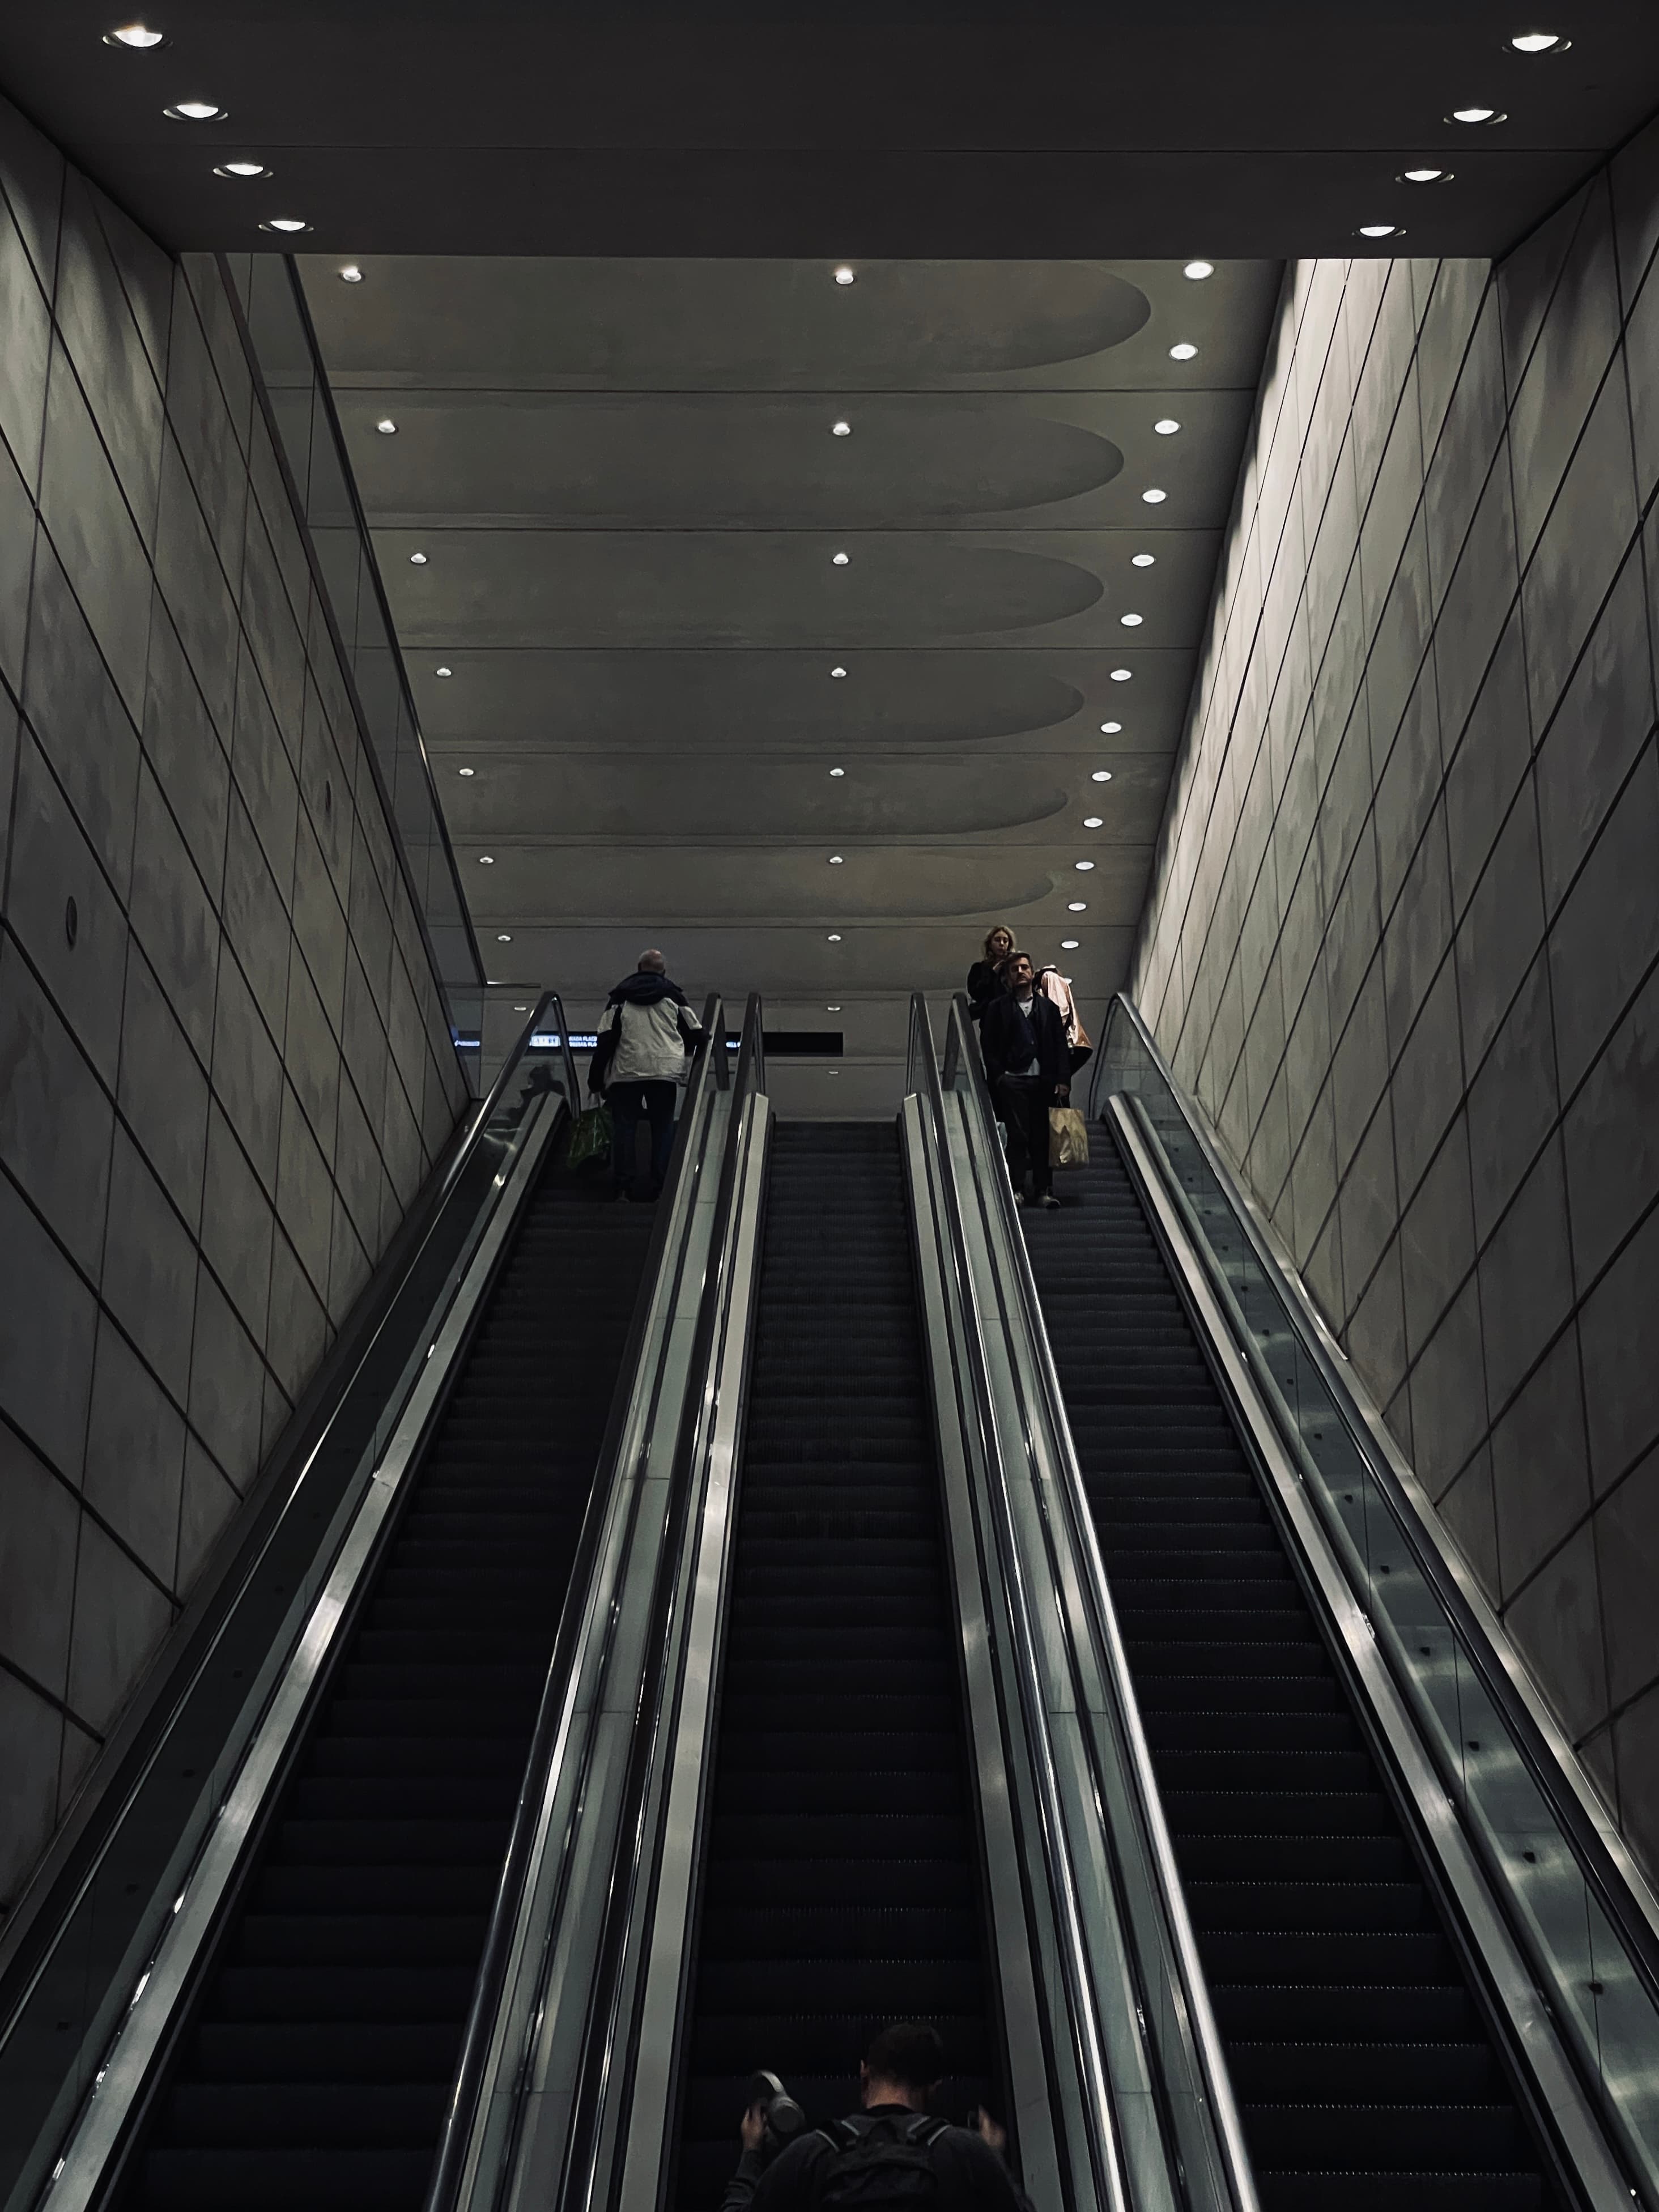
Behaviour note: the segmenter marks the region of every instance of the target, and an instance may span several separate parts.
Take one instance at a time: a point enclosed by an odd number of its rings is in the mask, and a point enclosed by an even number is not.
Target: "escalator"
[[[928,2020],[941,2031],[952,2070],[937,2106],[958,2121],[981,2100],[1004,2110],[963,1704],[961,1649],[947,1577],[942,1500],[921,1341],[898,1141],[890,1125],[793,1123],[775,1128],[688,2027],[677,2204],[685,2212],[716,2204],[734,2163],[747,2076],[759,2066],[781,2074],[815,2124],[850,2107],[860,2057],[876,2029],[896,2017]]]
[[[1349,2212],[1530,2212],[1559,2203],[1483,2018],[1127,1173],[1107,1132],[1098,1129],[1090,1168],[1066,1179],[1060,1212],[1025,1218],[1025,1237],[1083,1478],[1265,2212],[1303,2212],[1340,2203]]]
[[[121,2202],[140,2212],[196,2212],[222,2206],[417,2212],[428,2187],[537,1711],[646,1262],[653,1216],[644,1208],[603,1205],[558,1158],[532,1191],[450,1398],[311,1727],[272,1812],[127,2167]]]

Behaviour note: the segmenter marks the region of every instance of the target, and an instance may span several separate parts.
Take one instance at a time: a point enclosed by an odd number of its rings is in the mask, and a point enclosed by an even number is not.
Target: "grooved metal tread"
[[[1023,1225],[1085,1486],[1266,2212],[1540,2212],[1558,2200],[1261,1494],[1109,1130],[1095,1130],[1090,1167],[1056,1178],[1060,1211],[1024,1215]]]
[[[957,2073],[942,2098],[946,2110],[977,2102],[995,2071],[954,1622],[945,1582],[942,1516],[896,1138],[890,1126],[781,1124],[774,1130],[749,1416],[744,1442],[691,2014],[677,2204],[684,2212],[718,2204],[735,2162],[746,2075],[763,2065],[781,2074],[816,2123],[855,2101],[858,2063],[873,2031],[892,2018],[928,2018],[939,2027]]]
[[[647,1211],[599,1206],[556,1163],[542,1174],[403,1515],[272,1820],[124,2185],[124,2212],[419,2212],[429,2179],[541,1690],[650,1237]]]

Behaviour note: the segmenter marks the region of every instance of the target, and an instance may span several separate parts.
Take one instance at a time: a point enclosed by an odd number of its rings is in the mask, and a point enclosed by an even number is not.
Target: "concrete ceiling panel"
[[[939,745],[1033,738],[1064,727],[1068,738],[1097,750],[1100,723],[1108,720],[1166,749],[1175,739],[1167,720],[1183,708],[1191,671],[1162,653],[1133,672],[1129,684],[1113,682],[1112,671],[1130,662],[1120,651],[884,648],[874,652],[757,651],[466,649],[445,639],[408,654],[410,683],[429,744],[447,747],[519,744],[606,752],[744,751],[754,740],[785,750],[932,749]],[[1182,564],[1159,568],[1196,601],[1193,633],[1201,625],[1214,541],[1186,541]]]
[[[361,300],[319,287],[320,326],[337,362],[342,386],[418,356],[458,386],[477,379],[516,386],[777,390],[823,384],[885,388],[1016,375],[1092,359],[1125,346],[1152,319],[1152,302],[1133,276],[1096,264],[965,261],[860,263],[854,283],[841,286],[823,264],[760,259],[472,258],[420,256],[357,264],[372,289]],[[335,270],[307,259],[325,278]]]
[[[589,1019],[644,943],[660,941],[687,989],[762,990],[769,1003],[860,1008],[838,1093],[823,1071],[784,1079],[805,1101],[887,1096],[903,1052],[905,994],[959,986],[989,926],[1006,920],[1036,957],[1060,959],[1093,1008],[1121,979],[1142,903],[1280,273],[1270,263],[1224,267],[1197,282],[1175,264],[883,263],[838,289],[823,264],[371,261],[349,287],[325,260],[307,262],[305,281],[487,972],[504,986],[561,988],[574,1019]]]
[[[1217,528],[1224,521],[1231,488],[1218,460],[1237,447],[1252,400],[1249,392],[1185,391],[1174,401],[1157,391],[1097,394],[678,395],[651,400],[637,395],[400,393],[384,388],[341,395],[340,410],[361,496],[381,526],[741,527],[884,531],[974,522],[1127,529]],[[1163,493],[1152,514],[1144,494],[1153,486]]]
[[[762,532],[452,531],[436,534],[382,531],[376,535],[394,619],[406,647],[439,646],[795,647],[816,644],[826,650],[1005,636],[1062,625],[1066,640],[1090,643],[1109,633],[1109,615],[1080,624],[1074,618],[1102,606],[1105,586],[1089,567],[1025,543],[1023,547],[923,532],[871,539],[857,579],[832,571],[818,547]],[[410,550],[427,554],[423,565],[411,564]]]
[[[821,763],[761,753],[722,757],[714,767],[702,758],[662,756],[644,769],[634,757],[529,750],[510,754],[473,753],[462,778],[452,753],[434,754],[453,836],[489,850],[491,839],[658,841],[665,842],[825,841],[1052,845],[1058,830],[1098,819],[1087,841],[1150,845],[1159,824],[1168,769],[1164,751],[1114,752],[1109,785],[1091,781],[1093,756],[1023,755],[1015,762],[963,756],[858,755],[834,777]]]

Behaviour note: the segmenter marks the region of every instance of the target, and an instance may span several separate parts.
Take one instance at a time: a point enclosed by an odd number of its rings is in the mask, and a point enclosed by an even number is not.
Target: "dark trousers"
[[[642,1121],[649,1121],[651,1160],[645,1194],[653,1198],[660,1193],[665,1178],[673,1142],[677,1085],[668,1080],[627,1080],[609,1087],[605,1095],[613,1121],[612,1177],[617,1188],[637,1190],[637,1134]]]
[[[1008,1168],[1016,1193],[1022,1190],[1027,1173],[1031,1176],[1034,1196],[1040,1197],[1052,1188],[1048,1109],[1054,1100],[1054,1089],[1037,1074],[1002,1073],[997,1079],[994,1097],[996,1111],[1008,1131]]]

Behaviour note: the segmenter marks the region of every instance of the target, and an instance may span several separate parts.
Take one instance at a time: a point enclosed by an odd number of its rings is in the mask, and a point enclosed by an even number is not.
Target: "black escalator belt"
[[[428,2181],[514,1803],[651,1234],[648,1208],[608,1205],[556,1165],[535,1191],[398,1529],[289,1784],[132,2170],[123,2203],[135,2212],[418,2212]]]
[[[1090,1169],[1062,1177],[1063,1210],[1026,1220],[1026,1238],[1082,1469],[1266,2212],[1528,2212],[1556,2202],[1481,2019],[1118,1153],[1098,1129]]]
[[[930,2020],[941,2031],[953,2072],[939,2106],[960,2119],[999,2071],[988,2003],[977,1847],[969,1786],[957,1632],[946,1580],[942,1512],[896,1138],[890,1124],[781,1124],[775,1131],[691,2015],[678,2204],[684,2212],[717,2204],[735,2162],[746,2076],[759,2066],[780,2072],[815,2124],[855,2106],[858,2063],[874,2030],[896,2018]]]

